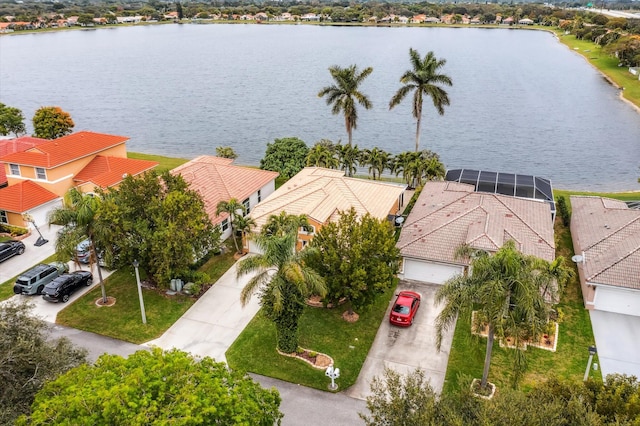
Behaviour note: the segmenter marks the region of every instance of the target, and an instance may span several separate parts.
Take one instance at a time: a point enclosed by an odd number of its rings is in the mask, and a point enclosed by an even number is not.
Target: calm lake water
[[[333,64],[375,68],[361,88],[373,101],[374,109],[361,111],[353,142],[361,148],[379,147],[394,153],[414,149],[415,122],[411,115],[410,100],[389,112],[388,101],[398,88],[400,75],[409,67],[408,50],[411,46],[423,54],[429,50],[448,61],[444,69],[455,84],[448,90],[452,104],[441,117],[426,103],[421,146],[438,152],[448,168],[473,168],[540,175],[551,179],[557,188],[600,190],[637,190],[640,161],[640,114],[618,98],[618,93],[596,70],[546,32],[532,31],[435,28],[390,28],[248,25],[164,25],[0,37],[0,102],[20,108],[29,121],[39,106],[58,105],[71,114],[78,129],[130,136],[129,150],[190,158],[203,154],[215,154],[215,146],[230,145],[239,153],[238,164],[258,164],[268,142],[281,137],[298,136],[310,146],[322,138],[347,141],[342,117],[333,115],[316,92],[331,81],[327,68]]]

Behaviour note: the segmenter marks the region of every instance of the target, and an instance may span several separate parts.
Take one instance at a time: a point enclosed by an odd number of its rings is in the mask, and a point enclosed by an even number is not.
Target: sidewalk
[[[242,307],[240,303],[240,292],[253,275],[245,275],[236,279],[237,269],[237,262],[175,323],[158,339],[145,343],[148,346],[157,346],[164,349],[177,348],[201,357],[208,356],[220,362],[226,362],[225,353],[231,345],[258,311],[260,307],[258,298],[255,294],[246,306]]]

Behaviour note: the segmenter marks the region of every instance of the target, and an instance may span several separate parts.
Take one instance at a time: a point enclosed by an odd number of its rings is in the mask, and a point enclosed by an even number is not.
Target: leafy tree
[[[26,130],[24,122],[24,116],[21,110],[17,108],[7,106],[0,102],[0,135],[6,136],[13,132],[16,138],[26,133]]]
[[[445,85],[452,86],[452,82],[449,76],[440,73],[440,69],[446,64],[446,59],[437,59],[431,50],[422,59],[417,51],[411,48],[409,51],[412,69],[405,72],[399,80],[403,85],[392,98],[389,104],[389,109],[392,109],[399,104],[410,92],[414,92],[413,101],[413,117],[417,120],[416,133],[415,153],[419,150],[420,129],[421,125],[424,97],[431,97],[434,106],[440,115],[444,115],[444,107],[450,104],[449,98],[447,93],[441,86]]]
[[[305,167],[308,152],[308,148],[304,142],[297,138],[293,137],[289,138],[275,139],[274,143],[268,143],[265,156],[260,162],[260,168],[264,170],[269,170],[278,172],[283,177],[288,179],[294,176]]]
[[[334,84],[325,87],[318,92],[318,97],[326,97],[326,104],[332,106],[332,115],[343,114],[348,137],[348,145],[352,146],[352,131],[357,128],[357,121],[358,115],[357,113],[356,102],[366,109],[372,109],[372,104],[368,97],[358,90],[360,85],[373,71],[373,67],[368,67],[359,72],[355,64],[345,68],[334,65],[329,68],[329,72],[334,80]]]
[[[218,146],[220,147],[216,147],[216,156],[224,158],[236,159],[237,155],[233,148],[228,146]]]
[[[55,378],[70,369],[86,362],[86,351],[76,348],[66,339],[53,341],[48,338],[49,325],[42,320],[34,316],[29,305],[10,302],[0,304],[0,374],[0,424],[6,425],[13,424],[15,419],[22,414],[28,414],[36,393],[40,390],[44,383]]]
[[[77,22],[83,26],[90,25],[88,24],[93,24],[93,14],[83,13],[78,16],[78,18]]]
[[[203,425],[226,424],[267,425],[279,424],[283,416],[279,409],[281,400],[277,389],[264,389],[244,373],[232,371],[223,363],[216,362],[209,357],[197,359],[186,353],[175,349],[164,352],[159,348],[154,348],[150,351],[139,351],[126,358],[115,355],[104,354],[92,365],[83,365],[70,371],[49,383],[37,394],[30,417],[22,419],[22,423],[32,425],[64,424],[105,425],[159,425],[174,424]]]
[[[228,214],[229,222],[231,229],[232,236],[237,253],[240,253],[241,251],[238,245],[236,234],[236,230],[238,229],[236,225],[236,220],[244,216],[246,210],[245,209],[244,205],[235,198],[231,198],[230,200],[226,201],[224,200],[219,202],[216,207],[216,215],[220,215],[222,213]]]
[[[351,302],[351,306],[357,309],[365,308],[374,302],[377,296],[387,290],[391,285],[397,270],[399,255],[392,226],[385,220],[376,219],[369,214],[359,217],[354,208],[341,214],[338,222],[331,222],[323,226],[311,242],[311,247],[316,249],[310,257],[310,264],[325,280],[327,287],[326,301],[336,304],[340,299],[345,298]]]
[[[99,220],[99,211],[102,199],[91,194],[85,194],[73,187],[65,194],[63,206],[56,208],[49,213],[49,223],[63,226],[56,240],[56,251],[58,259],[62,261],[73,258],[78,264],[76,246],[85,239],[90,239],[90,250],[89,263],[91,268],[97,264],[97,247],[103,248],[108,245],[106,236],[109,231],[109,223]],[[102,294],[102,303],[107,304],[107,296],[100,266],[96,266]]]
[[[154,170],[137,177],[127,176],[117,188],[99,192],[103,198],[99,216],[99,220],[108,230],[105,241],[112,243],[103,247],[108,250],[116,245],[118,264],[130,264],[136,259],[152,280],[162,287],[167,287],[171,278],[180,277],[187,272],[194,262],[204,257],[207,252],[218,250],[220,242],[220,228],[213,226],[206,212],[203,200],[199,193],[191,189],[181,176],[165,172],[160,175]]]
[[[339,162],[337,150],[339,145],[334,144],[332,141],[324,139],[314,144],[307,154],[306,165],[310,166],[335,169],[339,167]]]
[[[513,241],[509,239],[493,256],[478,250],[471,258],[469,275],[459,275],[447,281],[436,293],[436,303],[444,302],[444,307],[436,320],[436,347],[440,350],[444,331],[454,324],[458,317],[475,311],[477,324],[487,324],[488,334],[484,367],[480,388],[486,389],[492,350],[495,337],[502,338],[509,336],[514,338],[514,343],[517,349],[514,366],[514,382],[519,378],[525,362],[524,355],[520,349],[523,339],[540,336],[549,320],[550,306],[543,293],[546,289],[551,295],[551,300],[557,300],[557,289],[565,284],[563,281],[551,286],[552,276],[543,272],[551,269],[548,261],[524,254],[517,250]],[[458,254],[465,252],[466,247],[462,247]]]
[[[321,276],[307,265],[307,257],[314,251],[307,248],[299,252],[294,251],[298,233],[296,228],[296,233],[292,232],[281,235],[268,236],[260,235],[256,236],[255,241],[263,253],[240,261],[237,268],[238,276],[254,272],[256,273],[242,290],[241,295],[241,305],[246,305],[255,291],[262,287],[260,294],[260,302],[267,318],[274,322],[277,332],[277,349],[285,353],[292,353],[298,349],[298,324],[304,308],[305,299],[313,294],[326,295],[326,287]]]
[[[182,20],[184,16],[183,13],[183,8],[181,3],[179,2],[177,2],[176,5],[176,10],[178,14],[178,19],[181,20]]]
[[[34,134],[35,137],[46,139],[55,139],[71,133],[75,125],[69,113],[65,112],[60,107],[52,106],[50,107],[42,107],[37,110],[33,118]]]
[[[373,176],[373,180],[376,180],[376,173],[379,179],[386,169],[391,167],[391,155],[387,152],[376,147],[372,149],[365,149],[361,154],[361,165],[370,167],[368,167],[369,174]]]
[[[603,417],[605,421],[611,424],[630,424],[637,425],[640,419],[640,384],[635,376],[630,376],[618,374],[611,374],[606,376],[604,382],[596,381],[589,381],[585,384],[586,390],[586,397],[591,407],[594,407],[596,412]]]

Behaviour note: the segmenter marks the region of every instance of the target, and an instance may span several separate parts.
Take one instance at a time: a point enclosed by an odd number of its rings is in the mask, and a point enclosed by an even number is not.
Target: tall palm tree
[[[80,192],[77,188],[72,188],[65,195],[63,205],[50,212],[48,219],[49,224],[55,224],[63,226],[56,241],[56,253],[60,259],[74,258],[77,264],[76,246],[82,241],[88,239],[90,243],[90,249],[89,263],[91,270],[96,264],[102,295],[102,303],[107,304],[107,297],[101,270],[98,264],[97,246],[106,247],[104,242],[107,229],[103,229],[98,218],[101,201],[100,197]]]
[[[459,315],[468,314],[474,309],[477,323],[488,325],[488,334],[481,388],[486,388],[493,345],[495,337],[502,338],[509,336],[515,338],[515,346],[519,349],[523,339],[537,337],[543,332],[548,321],[551,308],[543,293],[546,291],[556,298],[559,285],[565,284],[550,285],[555,278],[545,272],[551,269],[550,262],[521,253],[516,249],[514,241],[509,240],[492,256],[483,251],[461,250],[457,253],[469,256],[471,273],[467,275],[459,275],[449,280],[436,293],[436,303],[444,302],[444,307],[436,320],[436,345],[439,351],[442,344],[443,332],[453,326]],[[518,349],[514,370],[517,378],[522,367],[523,353]],[[566,281],[566,275],[556,274],[560,278]]]
[[[449,76],[439,73],[441,68],[446,64],[446,60],[442,59],[438,60],[432,51],[427,52],[423,60],[415,49],[410,48],[409,52],[412,69],[405,72],[399,80],[403,85],[390,100],[389,110],[400,104],[406,95],[413,91],[413,116],[417,121],[415,149],[416,153],[419,149],[420,132],[423,107],[423,100],[424,96],[431,97],[434,106],[440,115],[444,115],[444,106],[448,106],[450,103],[447,92],[441,87],[443,85],[452,86],[452,82]]]
[[[255,228],[257,225],[254,219],[248,216],[239,216],[235,218],[234,223],[236,232],[240,232],[243,243],[246,235],[251,233],[253,228]]]
[[[244,216],[245,210],[244,205],[235,198],[231,198],[230,200],[226,201],[221,201],[217,204],[216,209],[216,215],[219,215],[223,213],[227,213],[229,217],[229,222],[232,236],[237,253],[241,253],[237,242],[236,233],[235,220],[239,217]]]
[[[277,348],[284,353],[293,353],[298,347],[298,323],[304,308],[305,299],[313,294],[326,295],[326,288],[323,278],[314,270],[307,266],[306,259],[313,249],[308,248],[299,252],[294,250],[297,237],[297,233],[290,232],[283,235],[268,236],[258,235],[255,240],[264,254],[253,256],[239,262],[237,269],[238,277],[251,272],[257,273],[246,285],[241,292],[241,302],[243,306],[247,304],[254,292],[261,288],[260,302],[267,317],[274,322],[277,332]]]
[[[359,86],[373,71],[373,67],[368,67],[359,72],[355,64],[345,68],[335,65],[329,68],[330,74],[334,80],[334,84],[325,87],[318,92],[318,97],[322,97],[327,96],[326,101],[327,105],[332,105],[332,114],[336,115],[342,112],[344,116],[345,124],[348,136],[348,145],[352,145],[352,131],[357,128],[357,120],[358,116],[356,106],[356,102],[366,109],[372,109],[372,104],[368,97],[359,91]]]

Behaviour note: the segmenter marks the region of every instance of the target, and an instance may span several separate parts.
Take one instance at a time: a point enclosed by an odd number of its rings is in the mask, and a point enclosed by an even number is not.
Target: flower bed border
[[[558,341],[559,335],[559,326],[558,322],[554,322],[555,326],[555,332],[550,336],[553,336],[553,345],[550,346],[543,343],[544,338],[542,335],[537,342],[533,342],[525,341],[521,343],[522,350],[527,350],[527,347],[530,346],[549,351],[556,352],[557,348]],[[474,325],[475,323],[475,310],[472,314],[471,325],[471,333],[483,337],[487,337],[488,332],[478,331]],[[505,343],[500,338],[499,343],[500,347],[504,347],[512,349],[516,349],[516,345]]]
[[[285,353],[277,349],[276,349],[279,354],[285,356],[293,358],[298,359],[305,362],[309,365],[316,369],[320,370],[324,370],[329,366],[318,366],[312,363],[305,358],[299,356],[296,352],[292,353]],[[330,365],[334,364],[333,358],[326,354],[308,349],[304,348],[299,348],[305,351],[312,352],[316,352],[318,356],[322,355],[330,360]]]

